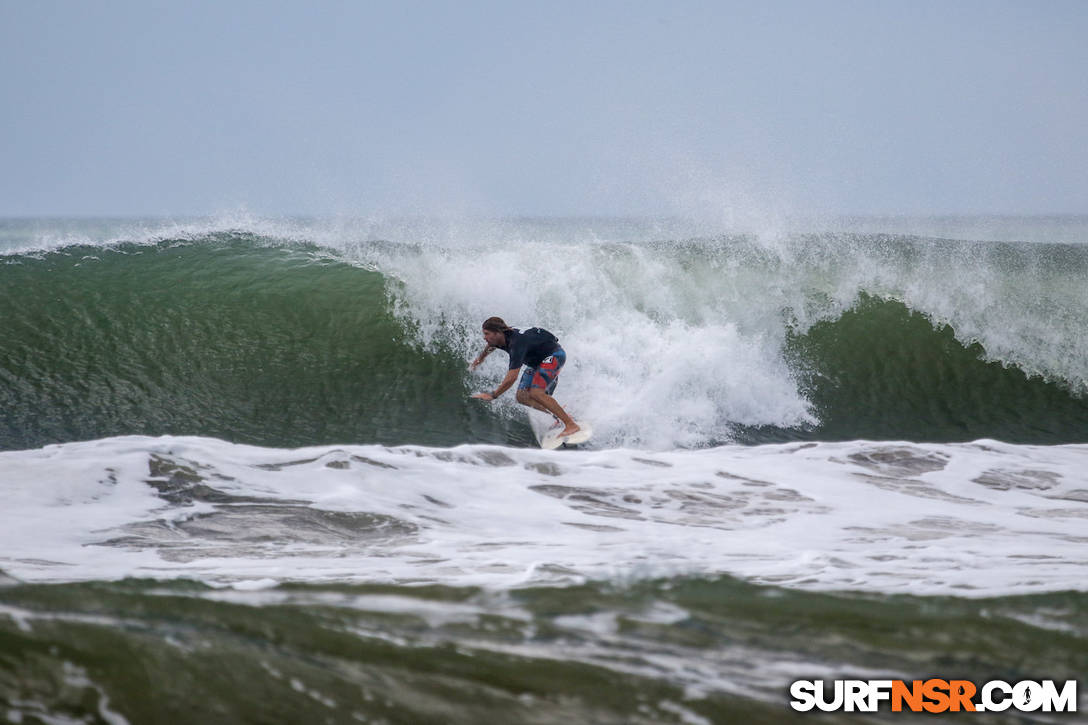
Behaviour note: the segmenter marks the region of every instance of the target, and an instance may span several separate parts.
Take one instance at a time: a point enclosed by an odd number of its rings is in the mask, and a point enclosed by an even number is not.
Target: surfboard
[[[565,446],[574,446],[588,441],[592,436],[592,428],[589,423],[582,421],[575,421],[581,429],[575,433],[568,436],[560,437],[558,434],[561,428],[557,428],[545,434],[540,440],[540,445],[542,449],[553,450]]]
[[[562,438],[557,435],[562,427],[553,427],[555,420],[549,415],[535,411],[529,411],[530,424],[541,448],[548,450],[553,450],[563,446],[574,446],[588,441],[592,436],[592,426],[585,421],[575,420],[581,429],[574,434]]]

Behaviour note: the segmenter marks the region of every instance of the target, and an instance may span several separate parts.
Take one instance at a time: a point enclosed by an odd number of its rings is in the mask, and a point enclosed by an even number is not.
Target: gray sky
[[[779,213],[1088,213],[1088,0],[1016,2],[538,2],[205,2],[0,0],[0,215],[174,215],[215,213],[243,207],[260,214],[716,214],[720,209],[767,210]]]

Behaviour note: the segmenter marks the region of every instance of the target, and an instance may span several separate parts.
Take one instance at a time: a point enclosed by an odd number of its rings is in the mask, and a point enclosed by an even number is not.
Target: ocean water
[[[12,722],[790,722],[788,684],[800,678],[1078,679],[1088,664],[1088,217],[881,218],[790,221],[767,229],[720,229],[679,219],[265,219],[239,215],[198,221],[3,219],[0,229],[0,714]],[[555,395],[576,417],[594,422],[594,440],[576,450],[539,451],[526,412],[508,395],[492,405],[471,399],[503,375],[506,356],[494,355],[474,374],[466,366],[483,345],[478,325],[491,315],[556,333],[569,355]],[[973,716],[975,722],[1046,722],[1044,714]]]

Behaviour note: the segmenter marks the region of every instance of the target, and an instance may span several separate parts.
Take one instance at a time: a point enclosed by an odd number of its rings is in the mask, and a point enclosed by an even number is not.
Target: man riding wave
[[[558,375],[565,363],[566,355],[555,336],[542,328],[534,327],[523,331],[509,327],[500,317],[490,317],[483,323],[482,328],[486,346],[470,365],[470,370],[475,370],[491,352],[498,348],[509,353],[509,370],[500,385],[492,393],[477,393],[471,397],[487,401],[495,400],[513,385],[522,366],[526,365],[517,389],[516,398],[519,403],[551,414],[565,427],[557,434],[562,438],[578,432],[580,428],[551,395],[557,384]]]

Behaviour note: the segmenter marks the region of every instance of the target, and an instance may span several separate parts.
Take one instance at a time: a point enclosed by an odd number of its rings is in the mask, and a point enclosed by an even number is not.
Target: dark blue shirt
[[[513,328],[505,333],[506,345],[499,347],[509,353],[510,358],[509,365],[510,370],[519,369],[523,364],[534,368],[539,366],[543,360],[560,348],[557,338],[550,332],[541,328],[534,327],[523,331]]]

